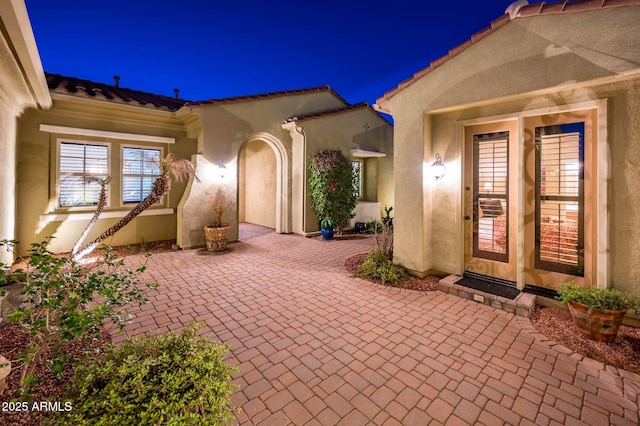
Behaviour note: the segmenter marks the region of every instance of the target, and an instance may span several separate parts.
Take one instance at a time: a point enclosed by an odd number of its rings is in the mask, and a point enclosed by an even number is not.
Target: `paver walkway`
[[[260,227],[247,227],[228,253],[212,254],[197,250],[153,255],[148,272],[161,286],[150,293],[151,303],[133,311],[136,320],[125,331],[130,335],[179,329],[193,320],[206,323],[208,333],[231,344],[231,360],[241,368],[235,379],[240,386],[233,398],[234,405],[243,407],[237,418],[239,424],[288,425],[432,425],[443,424],[528,425],[537,424],[635,425],[639,424],[640,376],[577,355],[537,334],[527,319],[437,291],[426,293],[388,288],[350,277],[342,265],[351,254],[364,252],[374,244],[371,238],[329,242],[264,232]]]

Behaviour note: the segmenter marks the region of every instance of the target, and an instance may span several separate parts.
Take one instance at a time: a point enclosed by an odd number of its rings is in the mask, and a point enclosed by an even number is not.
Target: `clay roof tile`
[[[47,82],[49,89],[53,92],[69,94],[80,97],[97,98],[97,93],[101,94],[105,100],[112,101],[116,101],[133,105],[150,106],[154,108],[176,111],[189,101],[182,99],[125,88],[123,88],[73,77],[64,76],[57,74],[46,73]]]
[[[349,103],[340,96],[327,85],[301,89],[288,90],[271,92],[259,94],[247,95],[224,98],[213,98],[208,100],[196,101],[189,104],[193,106],[199,106],[217,104],[230,104],[249,101],[263,100],[286,96],[327,92],[333,95],[345,105],[349,105]]]

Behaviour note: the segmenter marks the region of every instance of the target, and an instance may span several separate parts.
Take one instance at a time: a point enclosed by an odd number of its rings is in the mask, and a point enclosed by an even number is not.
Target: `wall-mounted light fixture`
[[[432,163],[431,168],[431,172],[433,177],[437,180],[439,180],[443,178],[445,174],[445,165],[443,164],[441,155],[438,152],[435,156],[436,160]]]
[[[223,179],[227,171],[227,167],[225,166],[224,161],[221,160],[218,169],[218,173],[221,179]]]

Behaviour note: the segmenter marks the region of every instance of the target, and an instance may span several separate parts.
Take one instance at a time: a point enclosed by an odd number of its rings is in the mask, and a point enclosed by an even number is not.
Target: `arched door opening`
[[[277,165],[276,156],[272,147],[264,141],[259,139],[252,139],[244,144],[240,151],[239,157],[238,180],[238,215],[239,223],[249,223],[273,229],[277,229]]]

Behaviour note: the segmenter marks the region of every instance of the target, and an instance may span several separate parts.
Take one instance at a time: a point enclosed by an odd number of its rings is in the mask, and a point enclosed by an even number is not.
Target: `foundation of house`
[[[536,296],[532,294],[524,293],[520,293],[514,300],[455,284],[463,277],[456,275],[449,275],[439,281],[439,289],[443,292],[474,301],[511,313],[528,318],[531,317],[535,304]]]

